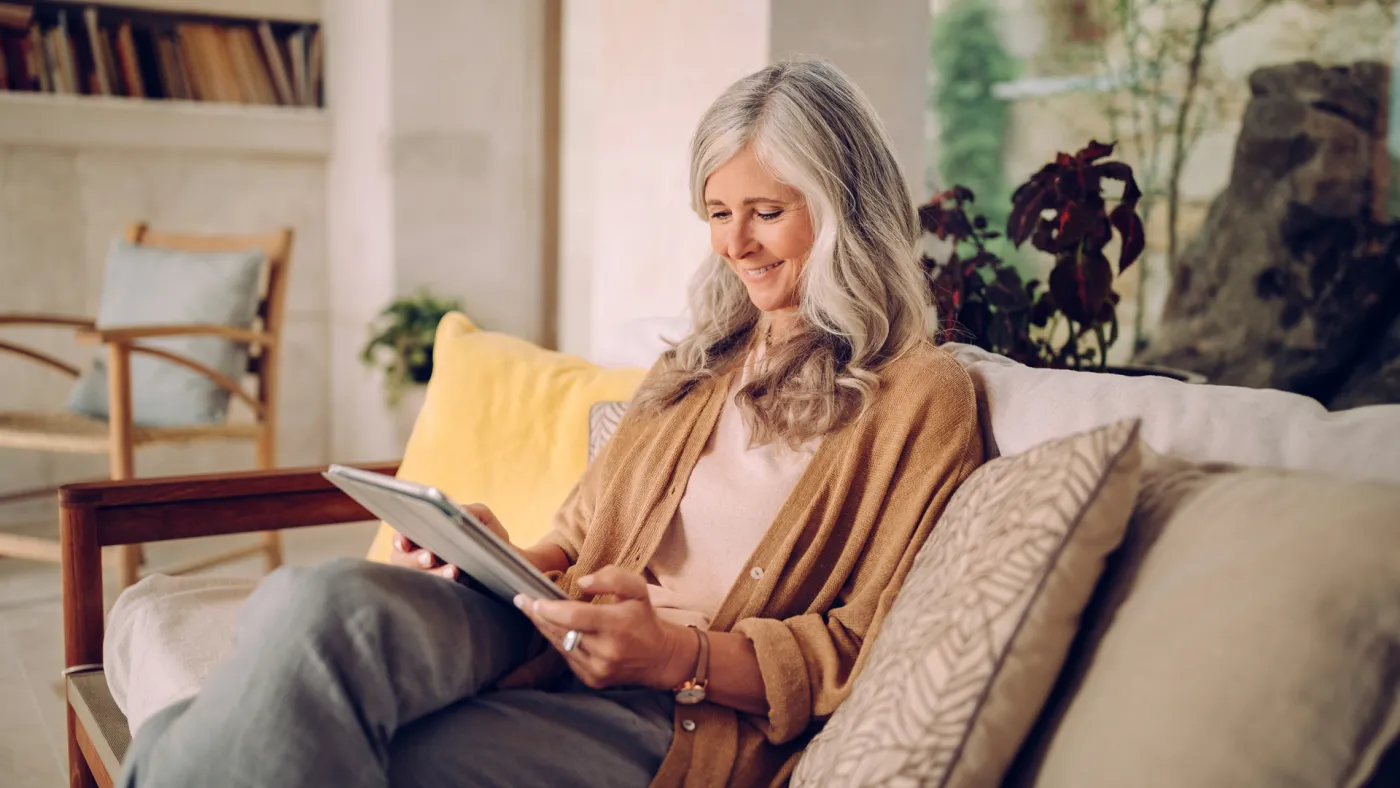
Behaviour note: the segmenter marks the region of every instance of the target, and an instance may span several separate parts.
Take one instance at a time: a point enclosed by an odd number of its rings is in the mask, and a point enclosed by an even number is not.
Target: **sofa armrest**
[[[323,467],[68,484],[60,488],[60,530],[66,667],[94,665],[102,662],[103,614],[104,609],[101,549],[107,546],[281,529],[377,519],[320,475]],[[397,471],[397,463],[380,463],[359,466],[389,475]]]
[[[63,519],[80,528],[90,520],[98,547],[260,531],[376,519],[322,476],[323,466],[305,468],[92,482],[64,485],[59,492]],[[398,463],[379,463],[358,466],[393,475]]]

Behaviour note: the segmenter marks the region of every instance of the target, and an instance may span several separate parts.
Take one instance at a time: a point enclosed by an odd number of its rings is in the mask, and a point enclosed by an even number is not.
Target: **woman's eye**
[[[725,211],[719,211],[711,213],[710,218],[712,220],[722,220],[729,217],[729,212]]]
[[[771,213],[756,212],[758,217],[764,220],[771,220],[775,219],[781,215],[783,211],[779,210]]]

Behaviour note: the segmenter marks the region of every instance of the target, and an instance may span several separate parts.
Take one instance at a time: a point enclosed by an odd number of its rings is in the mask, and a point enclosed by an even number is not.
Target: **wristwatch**
[[[674,688],[676,702],[685,705],[696,705],[705,699],[708,681],[709,655],[709,643],[706,631],[693,625],[689,625],[697,634],[699,642],[699,648],[694,677]]]

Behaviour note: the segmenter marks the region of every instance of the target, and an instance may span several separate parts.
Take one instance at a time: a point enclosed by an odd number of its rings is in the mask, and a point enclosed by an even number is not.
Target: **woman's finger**
[[[478,503],[467,504],[464,508],[474,516],[488,526],[499,525],[499,522],[491,509],[484,504]]]
[[[405,553],[409,553],[417,550],[418,546],[411,540],[402,534],[396,532],[392,541],[395,548],[399,551]]]
[[[496,516],[485,504],[473,503],[462,507],[484,525],[497,536],[505,541],[510,543],[510,537],[508,532]]]
[[[530,620],[536,628],[555,648],[563,653],[562,642],[570,627],[561,626],[539,615],[535,609],[535,600],[523,595],[517,595],[514,602]],[[582,633],[586,630],[577,630]]]
[[[604,606],[570,600],[535,600],[531,602],[533,615],[566,630],[577,630],[581,632],[595,632],[607,628],[614,623],[617,618],[616,610]]]
[[[442,560],[429,551],[421,548],[408,552],[396,551],[390,554],[390,563],[395,565],[418,569],[431,570],[443,565]]]
[[[649,598],[647,584],[639,573],[626,571],[615,565],[609,565],[579,579],[578,584],[581,589],[594,596],[610,594],[621,600],[644,600]]]

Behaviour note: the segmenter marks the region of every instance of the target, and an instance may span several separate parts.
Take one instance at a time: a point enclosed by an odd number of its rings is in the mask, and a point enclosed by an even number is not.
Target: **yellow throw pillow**
[[[600,401],[628,400],[646,372],[636,369],[604,369],[577,357],[543,349],[529,342],[500,333],[479,331],[464,314],[452,313],[445,317],[436,331],[433,375],[398,472],[398,477],[438,487],[459,503],[486,503],[500,519],[516,544],[527,546],[536,543],[549,528],[552,516],[585,469],[588,457],[588,419],[590,406]],[[382,525],[370,549],[368,559],[386,562],[391,550],[392,528]]]

